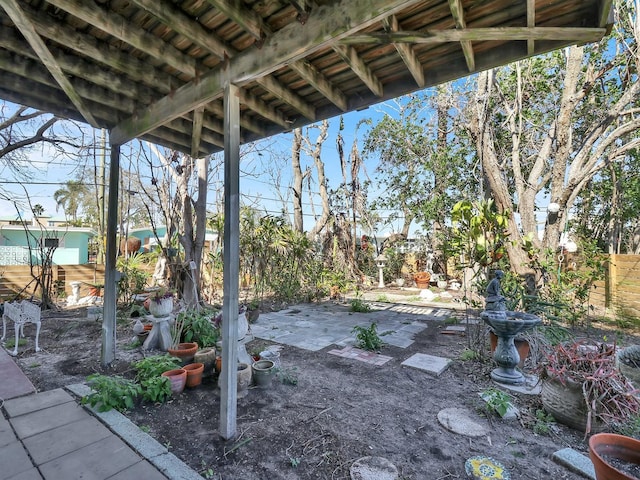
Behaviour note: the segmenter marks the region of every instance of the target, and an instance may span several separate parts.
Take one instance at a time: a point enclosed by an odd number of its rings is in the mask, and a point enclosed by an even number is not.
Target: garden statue
[[[427,254],[426,258],[425,267],[425,271],[430,272],[428,273],[433,273],[433,267],[435,256],[435,254],[431,251],[430,250]]]
[[[501,270],[496,270],[493,279],[489,283],[486,290],[486,304],[485,309],[495,311],[506,311],[505,297],[501,293],[501,286],[500,281],[504,276],[504,272]]]
[[[153,286],[166,286],[167,282],[167,259],[165,255],[161,254],[158,258],[155,266],[153,276],[152,274],[153,282]]]

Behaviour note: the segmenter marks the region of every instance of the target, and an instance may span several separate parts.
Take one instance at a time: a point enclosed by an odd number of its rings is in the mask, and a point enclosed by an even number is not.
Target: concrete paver
[[[402,365],[418,369],[432,374],[438,377],[450,364],[452,360],[442,357],[434,356],[420,353],[416,353],[401,363]]]
[[[17,440],[0,448],[0,464],[2,467],[0,470],[0,480],[8,479],[18,474],[26,471],[33,467],[27,453],[20,442]]]

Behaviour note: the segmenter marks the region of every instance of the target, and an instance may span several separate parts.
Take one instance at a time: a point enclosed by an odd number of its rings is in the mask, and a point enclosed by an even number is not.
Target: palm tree
[[[66,186],[59,189],[54,192],[53,197],[56,202],[56,211],[58,211],[58,207],[62,207],[66,215],[70,217],[75,225],[77,222],[77,213],[83,198],[88,192],[86,185],[76,180],[71,180],[66,182]]]

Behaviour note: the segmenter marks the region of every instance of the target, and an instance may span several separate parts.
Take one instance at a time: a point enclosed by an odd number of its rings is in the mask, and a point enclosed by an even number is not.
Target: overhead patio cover
[[[111,130],[111,143],[122,144],[136,136],[198,157],[224,149],[223,98],[223,78],[239,87],[241,143],[252,141],[486,69],[571,44],[599,41],[610,26],[611,0],[200,0],[0,0],[0,97]]]

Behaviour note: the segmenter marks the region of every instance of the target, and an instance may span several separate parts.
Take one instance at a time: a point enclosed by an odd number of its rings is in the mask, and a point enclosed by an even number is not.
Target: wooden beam
[[[123,41],[144,53],[161,61],[192,78],[196,76],[196,63],[194,59],[183,53],[161,39],[141,29],[134,26],[123,17],[106,9],[100,8],[94,3],[90,4],[81,0],[50,0],[49,3],[75,16],[101,30]]]
[[[371,70],[360,57],[355,49],[352,47],[340,44],[334,44],[333,48],[343,59],[353,71],[374,94],[379,97],[383,97],[383,85]]]
[[[209,4],[214,6],[218,10],[253,36],[257,40],[262,40],[262,31],[267,35],[270,31],[259,15],[255,11],[242,7],[239,2],[227,0],[207,0]]]
[[[175,7],[173,3],[165,0],[131,0],[137,5],[150,13],[162,22],[194,43],[211,52],[218,56],[220,60],[224,60],[229,48],[211,32],[206,30],[201,24],[191,19],[179,9]]]
[[[409,45],[401,43],[395,43],[394,46],[419,87],[424,89],[425,83],[424,71],[422,65],[412,49]],[[396,16],[392,15],[382,21],[383,25],[387,31],[394,32],[399,32],[399,23]]]
[[[307,61],[300,60],[292,63],[288,66],[301,77],[310,85],[321,93],[341,110],[346,112],[348,109],[348,101],[343,92],[338,89],[319,71],[311,64]]]
[[[240,97],[241,103],[268,120],[286,129],[289,129],[291,125],[291,121],[284,117],[281,111],[271,107],[264,102],[257,100],[255,96],[251,95],[244,89],[240,89]]]
[[[531,28],[535,26],[535,0],[527,0],[527,27]],[[533,55],[535,48],[535,41],[532,39],[527,39],[527,47],[528,55]]]
[[[262,136],[266,136],[267,135],[264,127],[247,117],[241,115],[240,126],[245,129],[252,131]],[[206,111],[211,112],[215,115],[220,118],[224,118],[224,113],[223,106],[218,102],[212,102],[206,105]],[[219,130],[216,128],[215,130],[222,134],[224,129],[221,126]],[[263,104],[259,100],[255,100],[259,104]],[[241,95],[241,100],[243,97]]]
[[[607,28],[609,31],[614,22],[613,9],[613,0],[601,0],[599,3],[599,21],[598,25],[601,27]]]
[[[464,16],[464,11],[461,0],[449,0],[449,6],[457,29],[466,29],[466,22]],[[462,40],[461,45],[469,72],[475,71],[475,59],[472,44],[470,40]]]
[[[305,100],[294,93],[290,90],[282,86],[276,79],[271,76],[266,76],[261,78],[257,79],[257,83],[277,97],[283,102],[291,106],[301,113],[303,116],[312,121],[316,120],[315,111],[313,106],[305,102]]]
[[[375,33],[351,36],[340,40],[339,43],[344,45],[359,44],[380,44],[401,43],[434,44],[450,42],[459,42],[464,40],[477,41],[498,41],[527,40],[570,41],[576,43],[584,43],[598,41],[604,36],[606,28],[574,27],[496,27],[494,28],[470,28],[462,30],[440,30],[408,31],[393,33]]]
[[[200,107],[195,109],[193,113],[192,143],[191,146],[191,157],[196,158],[200,158],[199,152],[200,146],[204,112],[204,107]]]
[[[340,0],[339,2],[321,6],[314,10],[308,21],[304,26],[294,23],[287,25],[271,37],[267,38],[263,47],[259,52],[252,48],[242,52],[227,66],[228,76],[235,84],[240,85],[269,74],[290,63],[301,59],[319,50],[327,47],[347,36],[367,27],[396,12],[420,2],[422,0]],[[175,118],[221,96],[222,88],[221,76],[223,67],[218,67],[205,74],[196,81],[192,81],[156,103],[143,112],[120,123],[111,133],[114,138],[123,143],[153,129],[167,119]]]
[[[95,128],[99,127],[98,123],[95,119],[90,111],[84,104],[83,100],[73,87],[40,36],[37,33],[33,25],[21,9],[16,0],[6,0],[1,4],[13,22],[20,31],[34,51],[79,112],[87,122]]]

